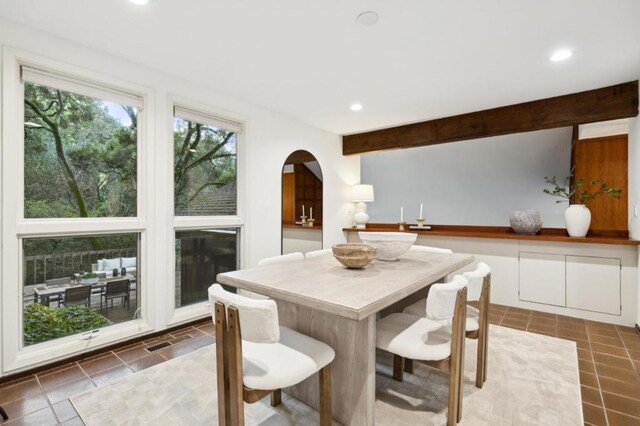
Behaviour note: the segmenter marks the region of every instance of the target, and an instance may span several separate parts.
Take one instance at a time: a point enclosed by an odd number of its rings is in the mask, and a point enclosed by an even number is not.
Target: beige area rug
[[[576,347],[574,342],[491,325],[488,379],[483,389],[475,389],[475,341],[467,340],[462,425],[559,425],[583,425]],[[210,346],[134,374],[117,383],[76,396],[71,399],[77,411],[87,425],[205,425],[217,424],[215,349]],[[416,375],[406,374],[403,384],[391,379],[391,356],[379,350],[376,380],[376,425],[446,425],[446,404],[448,392],[447,375],[416,363]],[[255,404],[245,404],[246,424],[275,425],[307,425],[318,424],[318,413],[305,405],[283,393],[283,404],[276,408],[271,408],[268,397]]]

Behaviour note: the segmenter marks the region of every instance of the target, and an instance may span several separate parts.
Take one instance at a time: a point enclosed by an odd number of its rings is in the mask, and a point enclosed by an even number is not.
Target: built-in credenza
[[[416,244],[448,248],[456,252],[474,255],[476,262],[485,262],[492,267],[492,285],[491,302],[499,304],[630,326],[640,322],[638,316],[638,246],[634,244],[607,244],[582,241],[574,242],[568,237],[563,241],[536,240],[529,237],[524,239],[510,238],[504,239],[438,235],[423,232],[419,234]],[[348,241],[359,242],[358,232],[347,232]]]

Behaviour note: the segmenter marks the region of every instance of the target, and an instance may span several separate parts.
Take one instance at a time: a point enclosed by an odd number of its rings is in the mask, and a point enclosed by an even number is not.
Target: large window
[[[227,228],[225,229],[212,229],[193,231],[182,231],[176,232],[175,245],[175,269],[176,277],[175,306],[180,307],[208,300],[207,289],[214,283],[217,274],[238,269],[239,251],[239,228]]]
[[[207,308],[201,303],[207,301],[207,290],[215,281],[217,274],[238,269],[240,265],[240,221],[238,203],[238,139],[242,129],[241,124],[218,116],[189,108],[174,106],[174,179],[175,279],[174,308],[183,308],[194,304],[193,312]]]
[[[174,119],[174,207],[176,216],[224,216],[237,214],[237,136],[240,125],[186,109],[176,107]]]
[[[29,238],[23,240],[23,344],[27,346],[83,332],[94,331],[103,327],[140,318],[140,307],[139,235],[135,233],[52,238]]]
[[[129,103],[112,102],[109,95],[99,99],[100,91],[79,84],[69,85],[38,72],[27,72],[26,77],[34,81],[24,80],[24,218],[120,217],[135,217],[137,213],[137,144],[138,134],[137,123],[138,115],[137,100],[133,97]],[[95,96],[87,96],[78,92],[91,93]]]
[[[2,148],[3,210],[2,295],[2,368],[5,372],[52,360],[56,357],[87,350],[148,331],[152,328],[145,302],[147,298],[142,259],[149,244],[148,207],[142,208],[148,183],[144,138],[148,124],[142,90],[125,88],[102,76],[80,77],[76,71],[53,70],[36,65],[37,59],[24,64],[8,50],[4,60],[13,58],[15,67],[3,67],[3,133]]]

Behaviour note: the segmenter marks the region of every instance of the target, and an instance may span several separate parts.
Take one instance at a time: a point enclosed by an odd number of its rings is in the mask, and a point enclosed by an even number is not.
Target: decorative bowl
[[[350,243],[348,244],[339,244],[332,246],[332,251],[335,258],[342,264],[348,268],[353,269],[359,269],[364,267],[372,261],[376,253],[376,249],[370,245],[355,243]]]
[[[376,250],[376,259],[386,261],[394,261],[407,252],[416,240],[417,234],[413,233],[395,232],[358,232],[359,237],[363,243],[373,246]]]
[[[533,210],[519,210],[513,212],[510,217],[510,225],[516,234],[534,235],[542,228],[543,220],[540,212]]]

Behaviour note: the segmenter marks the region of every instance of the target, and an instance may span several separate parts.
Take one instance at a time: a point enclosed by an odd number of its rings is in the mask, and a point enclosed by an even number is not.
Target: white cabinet
[[[565,280],[565,255],[556,254],[520,252],[519,265],[519,299],[523,301],[533,302],[559,306],[565,306],[565,291],[566,287]]]
[[[572,256],[566,255],[566,306],[571,308],[620,315],[621,301],[621,264],[620,259],[579,256]]]
[[[519,301],[530,302],[621,316],[621,259],[590,256],[580,256],[561,253],[546,253],[520,252],[519,263]]]

